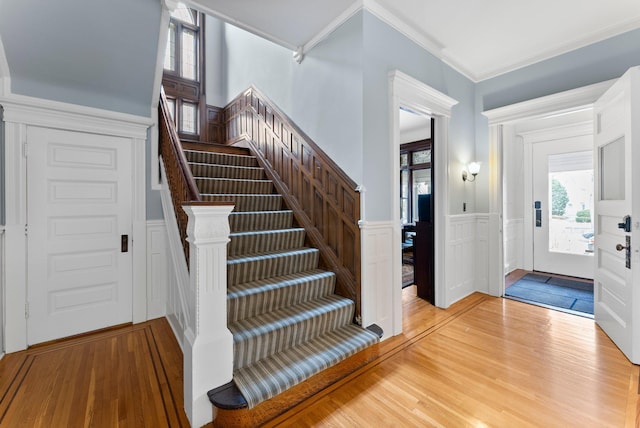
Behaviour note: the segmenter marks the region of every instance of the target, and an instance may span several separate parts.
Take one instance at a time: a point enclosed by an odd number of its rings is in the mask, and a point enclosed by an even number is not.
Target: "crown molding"
[[[295,53],[303,56],[324,40],[347,21],[363,9],[362,0],[356,1],[343,12],[334,19],[326,26],[306,43],[301,47],[298,48]]]

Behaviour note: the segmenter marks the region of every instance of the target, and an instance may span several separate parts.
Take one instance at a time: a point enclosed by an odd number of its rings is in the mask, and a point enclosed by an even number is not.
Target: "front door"
[[[533,144],[533,194],[534,200],[531,206],[534,212],[533,237],[534,270],[571,276],[593,279],[593,224],[591,220],[594,194],[593,177],[593,144],[591,136],[584,135]]]
[[[131,233],[131,150],[129,140],[121,138],[40,128],[29,128],[27,134],[28,154],[27,158],[28,182],[27,186],[28,222],[28,288],[27,293],[28,343],[33,344],[132,321],[132,252],[128,250],[128,237]]]
[[[640,69],[636,67],[631,69],[612,86],[594,105],[594,152],[596,176],[595,183],[595,252],[594,313],[596,322],[633,363],[640,364],[640,249],[640,167],[640,123],[638,119],[640,112]]]

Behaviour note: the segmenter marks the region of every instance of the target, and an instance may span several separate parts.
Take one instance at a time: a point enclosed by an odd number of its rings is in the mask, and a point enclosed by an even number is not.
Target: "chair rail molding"
[[[146,230],[145,147],[148,128],[152,123],[150,118],[12,94],[0,96],[0,104],[3,108],[5,147],[5,198],[6,208],[5,231],[5,246],[13,250],[5,256],[5,281],[13,285],[5,293],[5,344],[7,352],[13,352],[27,348],[27,324],[25,316],[27,281],[27,237],[25,233],[27,221],[27,176],[26,161],[28,154],[27,137],[30,126],[109,136],[125,137],[131,141],[132,184],[131,213],[132,218],[133,286],[133,323],[147,320],[146,259]]]

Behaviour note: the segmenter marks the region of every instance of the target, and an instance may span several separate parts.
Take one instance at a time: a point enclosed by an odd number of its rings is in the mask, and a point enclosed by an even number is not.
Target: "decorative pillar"
[[[227,245],[230,231],[228,218],[234,204],[214,205],[207,203],[193,203],[182,207],[188,215],[187,240],[190,245],[190,294],[196,301],[187,303],[192,307],[194,315],[185,332],[184,355],[184,388],[185,410],[192,426],[202,426],[213,420],[212,407],[207,395],[207,391],[231,381],[233,368],[233,337],[227,326]]]

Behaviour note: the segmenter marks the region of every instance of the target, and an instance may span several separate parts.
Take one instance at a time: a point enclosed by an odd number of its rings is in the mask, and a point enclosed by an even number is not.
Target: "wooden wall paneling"
[[[226,144],[233,144],[243,139],[253,148],[256,155],[265,168],[269,177],[273,179],[278,191],[283,194],[287,205],[294,211],[297,223],[308,229],[308,242],[321,250],[321,265],[337,273],[336,292],[356,302],[356,315],[360,314],[360,237],[358,221],[360,216],[359,197],[355,183],[285,115],[269,100],[254,88],[250,88],[229,104],[224,113],[225,128],[228,132]],[[239,122],[244,122],[247,126],[241,126]]]

